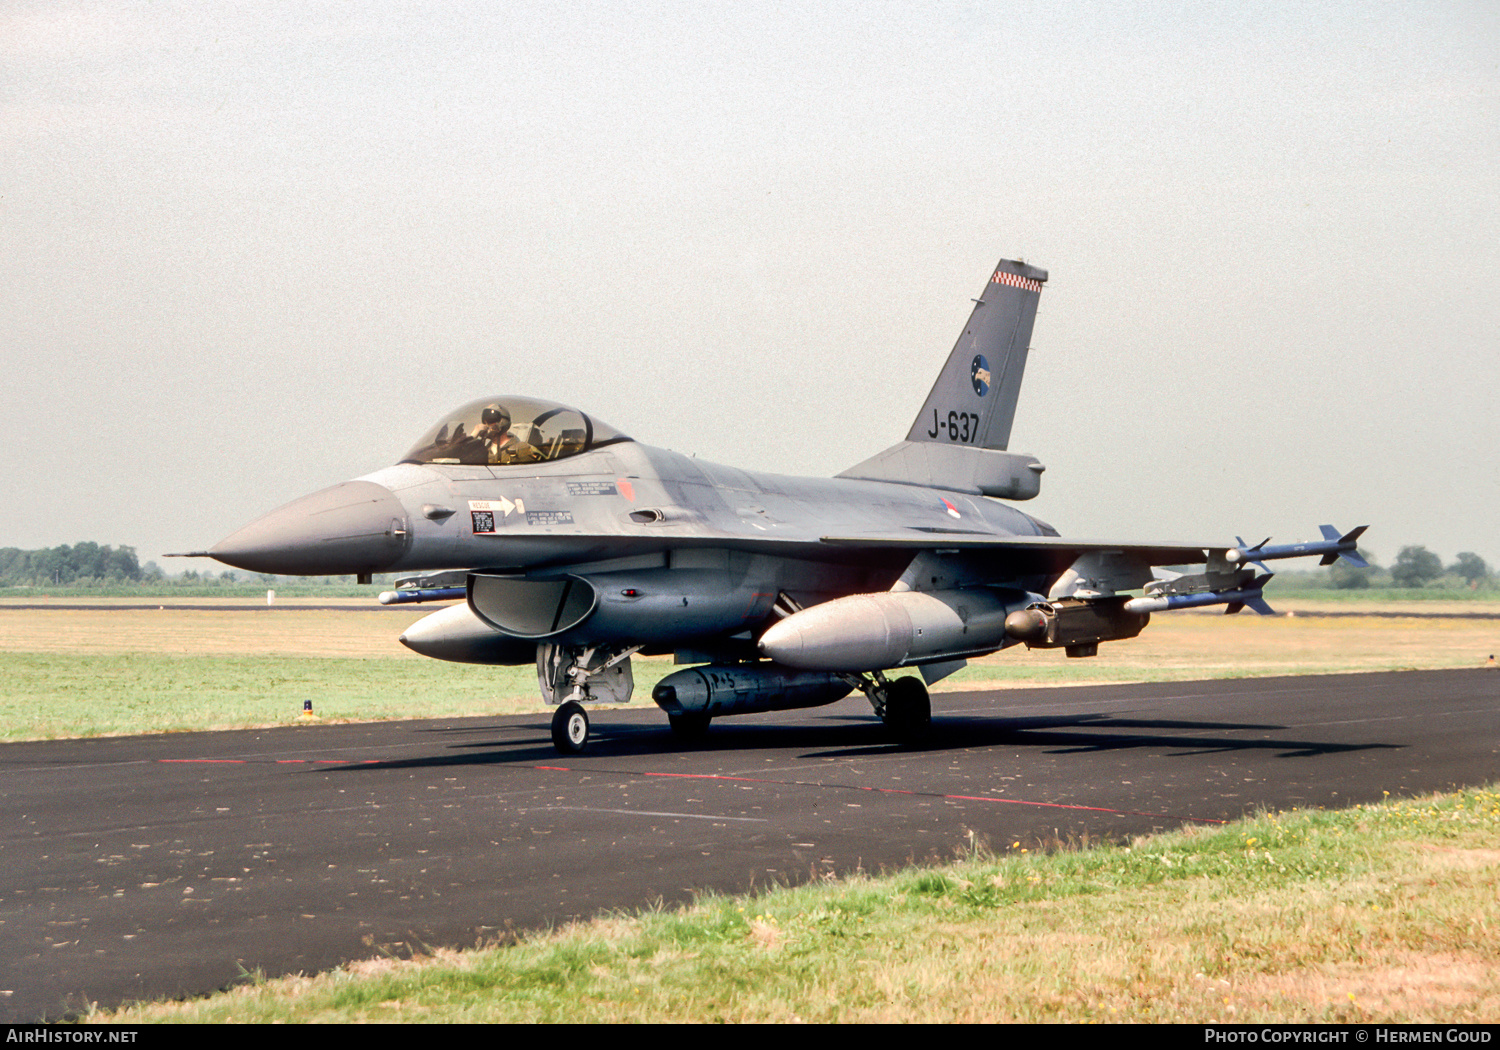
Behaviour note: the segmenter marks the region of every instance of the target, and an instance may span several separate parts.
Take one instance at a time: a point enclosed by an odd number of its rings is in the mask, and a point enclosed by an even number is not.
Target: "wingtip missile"
[[[1277,559],[1308,556],[1320,556],[1320,565],[1330,565],[1341,558],[1357,567],[1364,568],[1369,565],[1357,552],[1357,541],[1369,526],[1361,526],[1342,535],[1333,525],[1322,525],[1320,530],[1324,538],[1320,541],[1268,546],[1269,537],[1252,547],[1247,547],[1241,537],[1236,537],[1237,546],[1224,552],[1224,559],[1232,565],[1247,563],[1254,565],[1267,572],[1264,562]]]

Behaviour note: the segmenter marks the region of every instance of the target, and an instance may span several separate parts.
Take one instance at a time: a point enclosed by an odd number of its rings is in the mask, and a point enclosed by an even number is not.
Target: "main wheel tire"
[[[926,735],[930,726],[930,699],[925,685],[920,679],[913,677],[903,677],[890,682],[885,700],[883,721],[893,737],[899,742],[905,744],[916,742]]]
[[[552,740],[557,751],[565,755],[581,753],[587,746],[590,734],[590,725],[587,713],[583,706],[574,701],[568,701],[559,706],[552,719],[551,728]]]
[[[694,741],[702,739],[708,730],[711,720],[711,716],[703,713],[688,713],[676,715],[669,715],[669,724],[674,735],[679,739],[685,741]]]

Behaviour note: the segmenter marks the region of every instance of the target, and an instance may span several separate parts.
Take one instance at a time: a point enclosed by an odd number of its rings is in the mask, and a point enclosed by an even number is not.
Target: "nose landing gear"
[[[567,647],[543,643],[539,645],[537,658],[538,678],[544,700],[559,704],[551,723],[552,740],[557,751],[565,756],[581,753],[587,747],[590,735],[590,721],[583,702],[627,703],[634,688],[630,657],[642,647],[636,646],[617,651],[601,647]]]

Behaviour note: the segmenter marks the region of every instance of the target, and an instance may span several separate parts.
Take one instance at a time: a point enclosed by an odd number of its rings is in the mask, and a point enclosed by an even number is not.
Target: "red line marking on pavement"
[[[1225,824],[1226,820],[1126,810],[1077,804],[1054,803],[1017,799],[953,794],[857,785],[832,785],[709,774],[646,772],[641,776],[650,777],[713,780],[793,786],[837,787],[881,793],[931,797],[953,800],[1072,810],[1137,816],[1167,818],[1200,823]],[[573,771],[562,767],[537,766],[533,768],[545,770]]]
[[[637,775],[646,777],[712,780],[730,782],[827,788],[831,787],[897,795],[922,796],[952,800],[1058,809],[1171,819],[1210,824],[1226,824],[1227,820],[1117,809],[1105,807],[983,796],[975,796],[858,785],[827,784],[722,775],[666,772],[645,772]],[[273,759],[274,764],[375,764],[385,760],[320,759]],[[246,759],[158,759],[163,763],[233,764],[248,764]],[[530,768],[540,771],[575,772],[572,767],[538,765]]]
[[[312,759],[271,759],[270,764],[336,764],[340,765],[357,764],[377,764],[387,760],[374,758],[361,760],[351,759],[321,758]],[[188,758],[163,758],[155,760],[161,763],[235,764],[252,764],[266,760],[226,759]]]

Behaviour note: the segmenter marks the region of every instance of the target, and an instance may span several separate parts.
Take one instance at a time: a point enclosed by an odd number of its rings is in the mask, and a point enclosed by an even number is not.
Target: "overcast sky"
[[[997,258],[1020,258],[1049,270],[1011,446],[1046,462],[1042,496],[1025,507],[1072,536],[1209,541],[1313,538],[1318,524],[1371,525],[1367,546],[1387,563],[1405,543],[1500,558],[1500,11],[1495,3],[860,3],[856,4],[0,2],[0,506],[0,546],[39,547],[86,540],[135,546],[143,558],[207,546],[276,504],[391,463],[448,408],[490,393],[524,393],[574,404],[642,441],[755,470],[830,475],[903,438]]]

